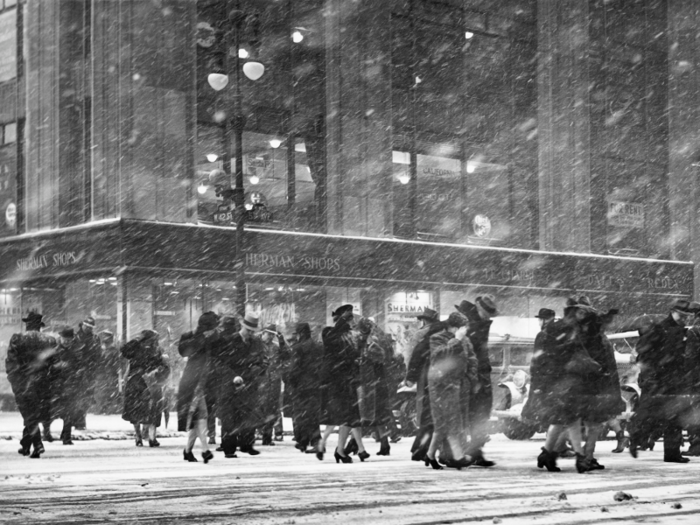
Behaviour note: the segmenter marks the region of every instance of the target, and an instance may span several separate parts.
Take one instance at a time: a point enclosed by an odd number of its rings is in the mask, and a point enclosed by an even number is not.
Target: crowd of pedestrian
[[[484,454],[493,399],[488,340],[492,319],[499,311],[492,295],[481,295],[472,302],[464,300],[442,321],[437,311],[427,308],[417,316],[422,325],[413,338],[406,367],[391,340],[371,318],[355,316],[353,305],[342,305],[331,313],[333,324],[314,334],[308,322],[297,322],[289,342],[274,324],[262,327],[257,317],[249,312],[243,318],[204,311],[195,330],[182,335],[176,347],[185,365],[179,378],[171,378],[173,367],[154,330],[144,330],[119,348],[111,332],[95,333],[95,318],[87,316],[76,329],[64,327],[55,338],[42,332],[42,315],[31,311],[24,320],[27,331],[11,336],[6,362],[8,377],[24,422],[20,453],[37,459],[45,451],[41,437],[51,441],[50,421],[62,418],[61,442],[72,446],[72,429],[85,427],[85,414],[95,403],[120,408],[123,419],[134,425],[135,446],[159,447],[156,432],[169,412],[168,385],[171,379],[179,380],[176,403],[178,430],[188,433],[182,458],[189,462],[198,462],[193,450],[198,439],[204,464],[215,458],[210,446],[216,444],[216,419],[221,423],[219,451],[228,459],[240,453],[257,456],[256,433],[265,447],[282,439],[282,414],[291,415],[297,450],[324,459],[328,437],[337,429],[338,439],[332,455],[337,463],[353,463],[353,455],[363,462],[370,457],[363,439],[372,434],[381,444],[377,455],[390,456],[390,440],[397,437],[392,403],[399,383],[416,388],[416,430],[410,458],[434,469],[495,466]],[[543,308],[538,313],[541,329],[534,342],[529,395],[522,411],[522,420],[548,429],[536,466],[558,472],[557,459],[571,450],[577,472],[605,469],[594,456],[597,438],[610,426],[623,438],[617,417],[625,410],[613,347],[605,332],[618,311],[600,311],[585,297],[568,300],[559,320],[554,310]],[[665,319],[639,327],[640,336],[636,348],[641,396],[629,425],[629,442],[621,440],[615,452],[621,452],[627,443],[634,458],[663,434],[665,462],[685,463],[688,455],[700,455],[700,418],[696,417],[700,384],[700,304],[676,299]],[[686,454],[681,453],[683,428],[687,429],[691,446]],[[112,387],[95,389],[97,383]]]

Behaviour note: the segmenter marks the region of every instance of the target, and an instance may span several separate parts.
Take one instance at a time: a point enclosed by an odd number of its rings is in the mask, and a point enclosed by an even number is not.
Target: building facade
[[[93,314],[99,326],[126,340],[145,327],[157,330],[168,348],[207,310],[233,314],[239,292],[235,264],[245,261],[245,307],[288,332],[296,321],[308,321],[320,332],[336,305],[350,303],[394,335],[400,350],[406,350],[418,313],[428,306],[446,316],[460,300],[489,292],[497,297],[502,317],[494,332],[504,336],[543,306],[560,311],[566,296],[586,294],[601,308],[619,307],[621,324],[643,313],[662,312],[674,297],[693,297],[698,237],[696,199],[699,152],[698,28],[700,7],[691,0],[388,0],[384,2],[328,0],[0,0],[0,340],[22,329],[21,316],[32,309],[43,313],[51,331]],[[232,195],[243,190],[248,224],[238,240]],[[228,74],[228,83],[218,92],[208,83],[210,73]],[[248,78],[253,62],[265,66],[258,80]],[[240,163],[244,183],[237,189],[232,167]]]

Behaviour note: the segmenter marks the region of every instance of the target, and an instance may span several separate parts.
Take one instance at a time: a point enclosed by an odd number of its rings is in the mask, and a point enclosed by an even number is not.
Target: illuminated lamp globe
[[[270,146],[274,149],[276,149],[280,147],[282,143],[283,142],[279,139],[271,139],[269,142]]]
[[[465,34],[465,39],[469,40],[470,39],[474,37],[474,33],[469,31],[466,31]]]
[[[245,59],[249,58],[250,54],[246,49],[242,48],[240,48],[238,52],[238,55],[240,59]]]
[[[208,187],[203,183],[201,183],[197,188],[197,192],[201,195],[205,194],[207,191]]]
[[[292,39],[294,43],[300,43],[302,42],[304,38],[303,34],[299,31],[297,30],[292,33]]]
[[[251,175],[253,176],[250,176],[249,180],[252,185],[257,185],[260,181],[259,177],[255,175]]]
[[[215,162],[218,158],[218,156],[217,154],[209,153],[211,154],[207,154],[206,157],[207,161],[211,163]]]
[[[404,185],[408,184],[410,181],[410,175],[406,174],[401,174],[398,178],[399,182]]]
[[[263,64],[259,62],[251,61],[253,62],[248,62],[243,65],[243,71],[247,78],[251,80],[255,81],[262,77],[264,73],[265,69]]]
[[[467,164],[466,169],[467,173],[474,173],[476,169],[476,167],[475,163],[471,162],[467,162]]]
[[[222,74],[218,73],[212,73],[208,75],[207,80],[209,84],[215,91],[219,91],[223,89],[227,86],[229,80],[227,75]]]

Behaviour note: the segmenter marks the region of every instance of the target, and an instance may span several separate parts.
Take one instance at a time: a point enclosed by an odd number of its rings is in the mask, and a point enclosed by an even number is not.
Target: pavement
[[[46,453],[38,460],[18,455],[19,415],[2,413],[0,421],[0,469],[0,524],[96,523],[319,524],[338,523],[371,524],[376,523],[422,525],[482,522],[490,523],[585,524],[655,523],[700,524],[700,457],[685,465],[663,463],[662,444],[635,460],[627,454],[611,454],[615,441],[600,441],[597,456],[607,469],[583,474],[576,473],[572,459],[559,460],[561,473],[550,473],[536,467],[536,458],[545,437],[539,434],[527,441],[512,441],[496,433],[486,447],[486,455],[497,462],[496,467],[436,471],[410,460],[410,439],[392,445],[390,457],[376,457],[379,445],[370,439],[365,442],[371,457],[366,461],[338,465],[328,453],[322,462],[313,455],[300,454],[288,436],[273,447],[256,446],[262,454],[226,460],[220,452],[207,465],[202,462],[199,445],[194,449],[199,463],[183,462],[184,434],[160,438],[161,448],[135,447],[132,440],[107,438],[129,433],[129,425],[118,416],[88,415],[88,431],[93,437],[65,447],[61,442],[46,443]],[[334,449],[336,436],[332,434],[327,449]],[[628,495],[628,500],[618,501],[620,492]]]

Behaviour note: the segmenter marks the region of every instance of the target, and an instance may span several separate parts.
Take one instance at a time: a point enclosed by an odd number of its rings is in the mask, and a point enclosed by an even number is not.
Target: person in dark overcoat
[[[688,309],[692,312],[693,318],[691,325],[687,330],[687,334],[685,350],[685,357],[687,376],[687,382],[691,405],[690,403],[691,410],[687,425],[689,448],[683,455],[690,456],[700,456],[700,303],[696,302],[691,302]]]
[[[261,402],[264,421],[260,428],[262,439],[261,444],[265,446],[274,446],[273,433],[276,434],[277,439],[282,440],[283,436],[281,427],[282,417],[282,383],[289,357],[289,349],[283,335],[277,331],[276,325],[272,324],[265,327],[260,336],[264,346],[267,362],[267,366],[261,387]]]
[[[580,474],[589,470],[582,446],[581,424],[586,378],[567,369],[567,365],[582,346],[581,333],[581,322],[590,315],[596,313],[594,309],[571,298],[565,307],[563,319],[554,321],[544,327],[540,339],[541,349],[536,350],[531,369],[531,383],[530,392],[522,411],[523,421],[535,422],[548,426],[546,442],[537,460],[538,468],[546,467],[549,471],[556,472],[560,471],[556,464],[558,453],[557,445],[562,435],[567,432],[576,456],[576,468]]]
[[[72,430],[76,420],[80,419],[79,403],[83,382],[81,376],[83,370],[79,352],[79,345],[74,336],[74,330],[70,327],[64,327],[59,333],[59,340],[56,350],[56,357],[51,367],[51,380],[53,392],[53,405],[52,416],[63,419],[63,427],[60,437],[64,445],[73,445],[72,438]]]
[[[418,430],[411,448],[413,461],[423,461],[432,437],[433,429],[433,423],[430,410],[429,394],[427,377],[430,364],[430,336],[444,329],[444,325],[440,322],[438,312],[426,307],[423,312],[417,317],[423,323],[422,327],[418,330],[412,340],[413,348],[406,371],[405,383],[409,388],[416,384],[416,413]]]
[[[87,413],[94,403],[97,373],[102,361],[102,346],[99,338],[94,332],[95,320],[92,316],[88,316],[80,323],[75,337],[77,346],[77,353],[79,357],[81,370],[79,375],[80,389],[76,402],[76,417],[74,424],[76,429],[85,430]]]
[[[593,457],[597,439],[601,434],[606,422],[619,416],[625,409],[625,404],[621,396],[619,375],[615,358],[613,345],[604,333],[605,328],[612,320],[617,311],[613,309],[606,313],[596,312],[586,317],[582,323],[582,343],[588,353],[601,367],[601,373],[588,377],[586,384],[586,390],[583,396],[582,418],[586,431],[585,455],[591,470],[605,468]],[[585,297],[581,297],[578,302],[590,305],[590,301]]]
[[[300,322],[295,326],[296,342],[292,345],[288,377],[288,382],[291,393],[291,403],[294,437],[297,449],[309,453],[316,453],[318,458],[323,460],[323,452],[318,446],[321,438],[320,429],[320,400],[321,368],[323,357],[323,349],[312,337],[310,325],[304,322]]]
[[[469,416],[471,437],[468,453],[472,458],[475,466],[490,467],[496,464],[492,461],[485,459],[483,455],[483,447],[488,439],[488,429],[493,401],[491,378],[491,366],[488,348],[488,338],[492,322],[491,318],[498,315],[495,299],[492,295],[487,294],[476,297],[474,303],[465,300],[454,307],[469,320],[468,336],[473,347],[478,361],[478,375],[479,383],[470,401],[470,412]]]
[[[213,350],[210,356],[211,367],[206,388],[206,398],[211,407],[208,416],[207,423],[209,440],[208,443],[212,445],[216,443],[216,421],[219,416],[218,401],[218,396],[227,375],[226,368],[218,358],[220,350]],[[219,335],[219,341],[216,346],[223,348],[231,342],[235,335],[239,333],[241,326],[239,319],[233,315],[226,314],[221,317],[218,329]],[[221,426],[221,436],[233,432],[226,428],[224,422],[220,420]],[[215,450],[220,451],[224,451],[222,444]]]
[[[150,448],[160,446],[156,438],[156,428],[160,426],[162,414],[165,406],[164,391],[164,385],[170,375],[170,367],[167,357],[159,346],[159,337],[157,332],[148,329],[142,331],[138,336],[125,344],[121,350],[122,356],[129,361],[124,396],[124,406],[122,414],[123,419],[133,424],[135,431],[135,442],[138,447],[143,446],[143,437],[148,438]]]
[[[360,355],[360,411],[363,427],[373,428],[380,440],[380,449],[377,455],[384,456],[390,455],[390,446],[389,441],[390,425],[393,418],[391,403],[390,387],[395,391],[398,386],[389,384],[388,368],[393,357],[393,350],[390,340],[379,329],[373,320],[365,318],[361,318],[356,325],[359,333]]]
[[[260,452],[254,448],[255,430],[262,421],[260,406],[260,387],[267,364],[263,344],[258,335],[259,329],[259,319],[249,312],[242,321],[240,331],[223,340],[214,351],[216,362],[220,367],[218,381],[220,386],[217,397],[217,415],[222,423],[222,448],[227,458],[237,457],[235,453],[237,448],[242,452],[257,456]]]
[[[124,367],[124,361],[119,350],[119,346],[115,340],[114,333],[108,330],[103,330],[98,334],[101,344],[101,360],[97,370],[95,394],[95,408],[97,413],[108,414],[120,413],[122,404],[121,395]]]
[[[688,300],[678,299],[673,302],[669,315],[663,320],[655,324],[639,338],[636,348],[638,354],[637,362],[640,366],[639,383],[641,394],[634,414],[630,422],[630,452],[635,458],[640,444],[657,429],[663,430],[664,452],[664,462],[685,463],[690,460],[681,455],[683,418],[689,406],[687,405],[689,389],[685,358],[686,346],[686,333],[685,322],[691,314]]]
[[[202,314],[199,319],[197,329],[193,332],[187,332],[182,335],[178,344],[178,353],[187,360],[179,384],[177,398],[178,431],[188,432],[187,443],[183,453],[185,461],[197,462],[192,451],[198,436],[202,450],[202,457],[205,463],[212,459],[213,455],[208,446],[207,425],[209,411],[213,408],[211,400],[207,400],[209,376],[212,366],[211,356],[213,347],[220,342],[220,335],[216,329],[220,319],[217,314],[210,311]]]
[[[22,321],[26,323],[26,332],[13,334],[8,347],[5,365],[8,379],[24,424],[19,453],[34,458],[39,458],[44,451],[39,424],[50,420],[51,400],[52,393],[49,372],[57,342],[54,338],[40,332],[41,328],[45,326],[42,320],[44,316],[35,312],[30,312]],[[33,444],[33,451],[29,450]]]
[[[434,429],[429,448],[426,454],[426,463],[438,470],[442,469],[436,458],[437,449],[447,446],[451,449],[444,457],[449,458],[444,461],[448,467],[459,468],[470,466],[473,460],[465,455],[464,447],[469,415],[469,397],[472,385],[477,382],[477,360],[467,336],[468,322],[467,318],[459,312],[453,312],[443,324],[444,328],[430,337],[430,366],[428,374],[431,407]]]
[[[353,317],[353,306],[348,304],[340,307],[331,313],[335,326],[325,327],[322,332],[324,351],[324,365],[322,394],[321,421],[326,427],[323,438],[323,449],[330,430],[335,426],[339,426],[337,447],[334,456],[337,462],[352,463],[352,459],[345,452],[345,445],[351,432],[357,444],[359,458],[363,461],[369,456],[362,441],[361,417],[359,407],[358,387],[360,386],[360,350],[357,335],[352,331]]]

